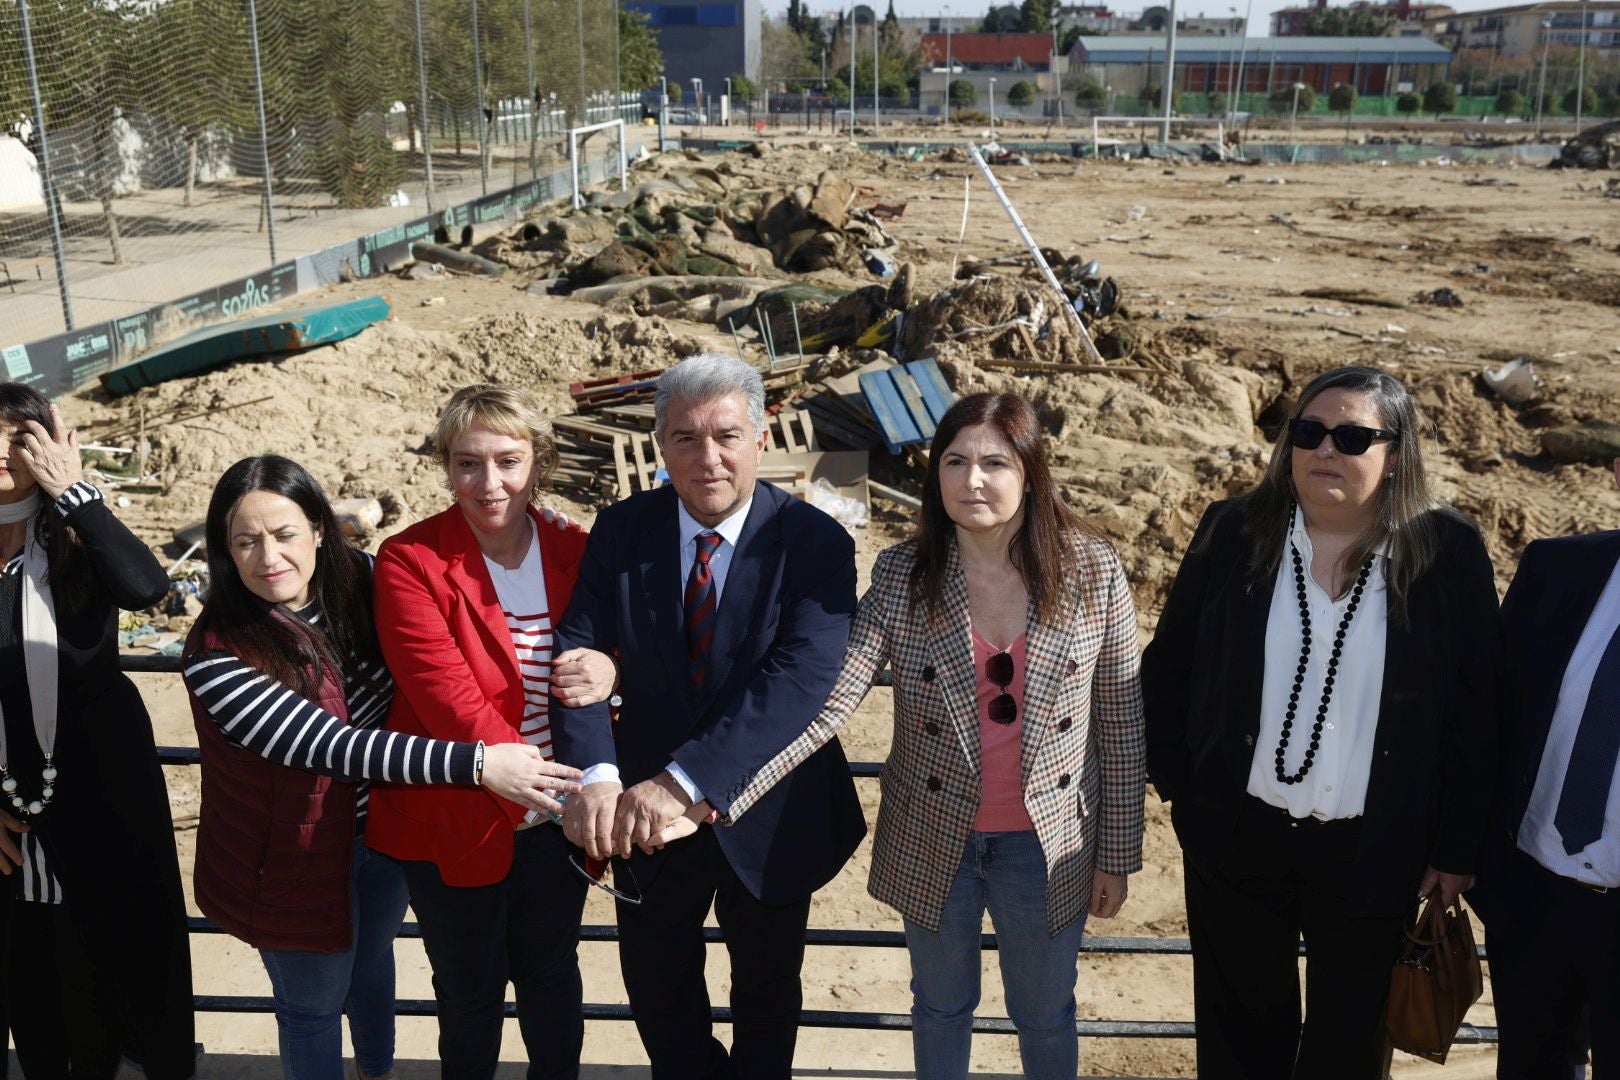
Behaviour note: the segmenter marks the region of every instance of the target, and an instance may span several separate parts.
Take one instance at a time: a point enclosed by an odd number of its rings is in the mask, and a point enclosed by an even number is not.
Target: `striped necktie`
[[[723,539],[717,533],[703,533],[696,537],[696,555],[686,586],[684,597],[685,625],[691,683],[694,693],[701,694],[709,671],[709,650],[712,643],[716,623],[718,600],[710,561]]]

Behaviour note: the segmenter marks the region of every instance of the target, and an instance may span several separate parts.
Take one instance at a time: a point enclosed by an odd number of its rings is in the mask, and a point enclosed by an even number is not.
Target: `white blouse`
[[[1302,629],[1292,555],[1286,547],[1279,563],[1267,625],[1259,730],[1247,787],[1248,793],[1271,805],[1287,809],[1292,816],[1336,820],[1360,816],[1364,810],[1380,707],[1387,637],[1386,546],[1379,550],[1345,639],[1318,748],[1311,769],[1298,784],[1284,784],[1277,778],[1275,757],[1299,661]],[[1305,589],[1311,617],[1312,646],[1286,751],[1284,770],[1290,777],[1298,771],[1311,738],[1336,633],[1354,590],[1336,602],[1311,576],[1313,549],[1298,508],[1288,542],[1299,551],[1305,570]]]

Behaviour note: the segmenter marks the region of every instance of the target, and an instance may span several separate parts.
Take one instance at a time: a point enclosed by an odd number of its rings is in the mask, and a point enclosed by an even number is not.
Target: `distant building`
[[[1489,49],[1506,58],[1539,54],[1544,44],[1578,47],[1584,34],[1590,58],[1612,59],[1620,56],[1620,3],[1615,0],[1589,0],[1584,6],[1577,0],[1547,2],[1441,15],[1425,20],[1424,29],[1427,36],[1454,49]]]
[[[1355,86],[1362,96],[1380,96],[1430,84],[1442,75],[1450,64],[1451,50],[1426,38],[1374,37],[1280,37],[1235,39],[1193,38],[1177,41],[1173,84],[1181,93],[1225,92],[1241,72],[1241,93],[1264,94],[1302,82],[1324,95],[1341,82]],[[1137,95],[1145,86],[1162,85],[1165,53],[1164,36],[1120,36],[1080,37],[1068,57],[1071,70],[1082,72],[1103,85],[1113,97]]]
[[[644,13],[663,53],[665,78],[682,85],[683,100],[692,101],[692,78],[700,79],[704,96],[716,102],[724,91],[726,77],[741,74],[754,78],[759,74],[761,8],[759,0],[624,0],[624,7]]]
[[[993,82],[998,102],[1019,81],[1031,81],[1042,94],[1051,94],[1054,77],[1060,80],[1067,69],[1067,57],[1054,55],[1054,43],[1052,34],[1032,33],[990,34],[975,33],[946,35],[929,33],[922,37],[923,66],[919,79],[920,107],[926,112],[943,111],[949,81],[961,79],[972,83],[980,101],[988,98]],[[946,71],[948,47],[950,72]]]
[[[1390,0],[1386,2],[1372,2],[1368,0],[1356,0],[1343,7],[1352,11],[1369,11],[1393,16],[1395,20],[1395,36],[1423,37],[1425,24],[1430,20],[1451,15],[1455,11],[1447,4],[1415,2],[1411,0]],[[1280,9],[1271,16],[1271,36],[1309,36],[1311,16],[1330,7],[1327,0],[1312,0],[1308,4]]]

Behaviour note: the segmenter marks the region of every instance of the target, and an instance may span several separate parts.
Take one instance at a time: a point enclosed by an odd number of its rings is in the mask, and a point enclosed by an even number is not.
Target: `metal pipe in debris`
[[[493,277],[500,277],[507,267],[503,264],[483,258],[470,252],[461,251],[435,244],[416,242],[411,247],[412,256],[418,261],[435,263],[460,272]]]
[[[1022,220],[1013,204],[992,172],[977,145],[968,143],[969,153],[1009,217],[1015,229],[1031,254],[1034,263],[1047,283],[1057,295],[1060,307],[1068,313],[1079,332],[1084,350],[1091,362],[1100,365],[1105,362],[1096,348],[1082,320]]]

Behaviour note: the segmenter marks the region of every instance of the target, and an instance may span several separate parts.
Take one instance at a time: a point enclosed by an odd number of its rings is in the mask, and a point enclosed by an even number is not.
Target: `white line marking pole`
[[[1067,311],[1080,335],[1084,350],[1092,363],[1102,366],[1106,363],[1097,350],[1078,313],[1073,306],[1009,198],[991,171],[977,145],[968,143],[968,152],[1005,210],[1017,232],[1026,245],[1044,279],[1057,295],[1060,307]]]

